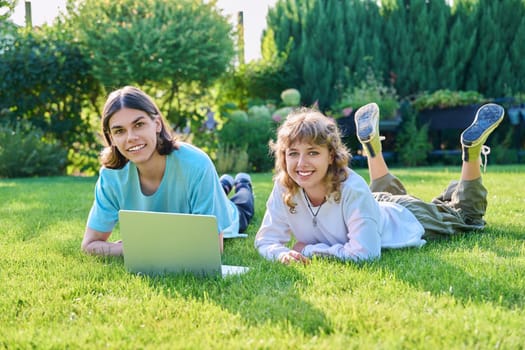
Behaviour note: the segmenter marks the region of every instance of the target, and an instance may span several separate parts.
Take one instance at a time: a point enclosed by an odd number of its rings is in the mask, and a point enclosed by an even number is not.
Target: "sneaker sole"
[[[366,142],[376,135],[376,127],[379,116],[379,109],[376,103],[370,103],[360,108],[359,108],[355,115],[355,119],[357,134],[358,139],[362,142]]]
[[[503,119],[504,115],[504,109],[500,106],[496,104],[486,104],[479,109],[473,122],[461,135],[461,142],[463,146],[470,147],[478,145],[485,142],[488,136],[500,123]]]

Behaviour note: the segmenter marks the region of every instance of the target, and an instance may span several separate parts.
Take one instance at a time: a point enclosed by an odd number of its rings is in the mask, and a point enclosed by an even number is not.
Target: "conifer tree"
[[[477,24],[475,18],[475,12],[478,8],[474,6],[471,0],[458,0],[454,2],[454,6],[448,27],[449,28],[443,55],[443,59],[441,65],[437,68],[441,83],[441,87],[451,90],[465,90],[466,75],[465,72],[476,51]]]
[[[511,43],[509,51],[510,65],[510,69],[512,74],[514,78],[510,84],[509,82],[509,87],[512,93],[525,93],[525,65],[523,61],[525,57],[525,15],[521,15],[521,21],[517,30],[516,30],[514,39]],[[524,100],[519,102],[525,102]]]
[[[286,69],[290,86],[301,90],[305,104],[317,101],[322,108],[329,107],[343,91],[364,81],[367,73],[371,71],[387,85],[392,82],[399,96],[407,96],[424,91],[431,92],[438,89],[463,90],[475,90],[488,97],[496,97],[525,90],[525,66],[521,63],[525,55],[525,2],[521,0],[455,0],[452,8],[446,0],[350,0],[340,1],[318,0],[280,0],[268,16],[268,25],[275,33],[276,46],[279,52],[287,52]]]
[[[522,56],[516,62],[522,61],[525,54],[519,46],[511,48],[517,40],[523,41],[523,37],[516,39],[525,14],[525,5],[522,0],[502,0],[498,1],[484,0],[479,0],[476,20],[478,29],[476,51],[467,72],[466,88],[470,90],[477,90],[487,96],[497,97],[502,96],[514,85],[516,90],[519,85],[518,81],[523,78],[517,77],[512,68],[519,70],[522,63],[512,63],[517,54]]]
[[[302,99],[305,104],[318,103],[320,109],[327,109],[336,99],[339,91],[338,86],[345,83],[340,72],[344,72],[344,61],[345,49],[343,26],[344,19],[341,9],[341,2],[325,0],[304,0],[292,1],[280,1],[268,16],[268,27],[276,31],[275,40],[278,49],[283,51],[289,48],[288,60],[286,64],[292,74],[290,81],[294,82],[295,87],[301,91]]]
[[[339,74],[344,68],[344,36],[342,30],[343,19],[338,2],[325,0],[315,2],[314,7],[306,14],[302,34],[303,39],[299,48],[299,57],[303,58],[302,62],[296,62],[302,69],[302,82],[300,90],[304,101],[308,104],[318,103],[320,109],[325,109],[335,102],[337,95],[336,87],[340,83]]]
[[[359,85],[365,78],[370,69],[377,77],[381,76],[387,72],[387,65],[384,56],[390,53],[383,47],[383,20],[380,14],[378,4],[374,1],[365,1],[353,0],[351,1],[344,1],[342,5],[344,16],[343,26],[345,51],[345,70],[344,74],[348,75],[345,80],[345,86]]]
[[[410,41],[411,36],[409,30],[407,15],[404,2],[399,0],[383,1],[382,6],[382,14],[385,26],[384,35],[384,41],[385,49],[388,53],[387,60],[387,65],[392,73],[396,78],[396,89],[401,95],[410,90],[405,67],[413,67],[415,63],[413,61],[414,55]]]
[[[396,0],[383,2],[383,15],[385,22],[385,45],[389,53],[389,67],[397,77],[396,90],[405,96],[423,90],[434,90],[440,87],[439,80],[436,67],[441,65],[446,39],[448,19],[450,15],[450,9],[444,0],[427,1],[423,0]]]

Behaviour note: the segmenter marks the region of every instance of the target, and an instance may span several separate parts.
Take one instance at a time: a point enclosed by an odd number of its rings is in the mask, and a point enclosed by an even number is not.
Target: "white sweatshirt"
[[[279,256],[290,250],[286,245],[294,235],[296,240],[307,244],[302,253],[306,256],[333,256],[343,260],[361,261],[380,257],[381,248],[419,247],[426,243],[422,238],[424,231],[423,227],[412,213],[404,207],[395,203],[376,201],[364,179],[351,169],[348,178],[343,184],[341,200],[338,204],[331,198],[320,207],[317,217],[317,226],[313,226],[313,215],[307,204],[301,189],[294,198],[296,212],[292,214],[283,200],[284,187],[276,183],[268,200],[265,216],[255,239],[255,246],[261,255],[270,260],[277,260]],[[313,213],[317,212],[318,207],[313,207]]]

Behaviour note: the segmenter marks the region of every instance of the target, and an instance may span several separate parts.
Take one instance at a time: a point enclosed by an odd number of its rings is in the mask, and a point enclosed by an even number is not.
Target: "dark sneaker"
[[[234,186],[234,181],[233,177],[228,174],[224,174],[219,179],[224,191],[228,195],[231,191]]]
[[[240,172],[242,173],[238,173],[235,178],[234,183],[236,191],[241,187],[245,186],[249,187],[250,190],[252,190],[252,187],[251,178],[249,174]]]
[[[473,147],[482,146],[486,141],[488,137],[492,132],[501,122],[504,116],[504,109],[496,104],[491,103],[483,105],[479,108],[472,124],[461,133],[461,144],[465,147]]]
[[[358,109],[355,114],[355,120],[357,136],[359,140],[362,144],[365,151],[369,157],[375,157],[376,155],[381,153],[381,138],[379,135],[379,106],[375,103],[370,103]]]

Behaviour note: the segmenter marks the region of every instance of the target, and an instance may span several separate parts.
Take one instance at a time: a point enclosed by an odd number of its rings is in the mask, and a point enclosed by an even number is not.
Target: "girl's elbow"
[[[369,248],[368,256],[367,260],[375,260],[380,258],[381,256],[381,245],[379,244],[374,244],[373,247],[372,246],[370,250]]]

